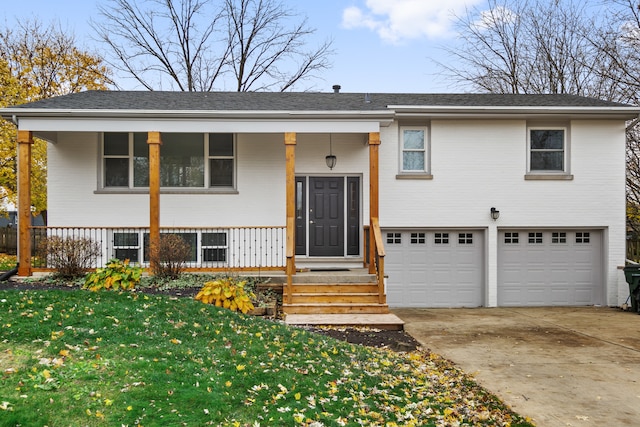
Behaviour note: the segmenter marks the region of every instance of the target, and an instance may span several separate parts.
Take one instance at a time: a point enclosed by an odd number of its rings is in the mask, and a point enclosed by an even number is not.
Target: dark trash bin
[[[636,313],[640,312],[639,311],[640,291],[640,265],[629,265],[624,268],[625,277],[629,287],[630,296],[632,311]]]

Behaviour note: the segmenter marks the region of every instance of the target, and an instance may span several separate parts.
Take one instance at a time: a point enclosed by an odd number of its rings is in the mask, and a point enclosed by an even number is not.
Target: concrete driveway
[[[531,418],[537,426],[640,426],[640,315],[604,307],[580,307],[576,308],[489,308],[467,309],[393,309],[394,313],[406,322],[404,328],[426,348],[453,361],[466,372],[473,375],[480,384],[495,394],[520,414]]]

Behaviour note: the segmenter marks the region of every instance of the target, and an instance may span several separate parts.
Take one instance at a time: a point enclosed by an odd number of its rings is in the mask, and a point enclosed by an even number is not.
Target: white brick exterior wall
[[[624,123],[620,120],[575,120],[568,122],[570,170],[573,180],[524,180],[527,169],[527,120],[468,120],[433,120],[428,123],[432,179],[396,179],[399,168],[399,128],[397,122],[381,128],[380,165],[380,221],[382,227],[469,228],[486,230],[486,301],[489,306],[497,304],[497,228],[558,227],[581,227],[604,230],[604,262],[607,305],[623,304],[629,291],[617,267],[624,265],[625,249],[625,154]],[[285,149],[282,134],[239,134],[237,138],[237,194],[161,194],[161,226],[214,226],[285,225]],[[149,194],[104,193],[98,187],[100,133],[59,133],[57,143],[48,145],[48,213],[50,226],[147,226],[149,219]],[[296,151],[296,173],[302,175],[341,175],[360,176],[362,180],[362,216],[364,225],[368,223],[369,152],[366,134],[334,134],[332,138],[333,152],[339,160],[332,172],[326,167],[324,158],[329,152],[329,134],[300,134]],[[496,221],[490,219],[490,207],[500,209],[500,218]]]
[[[382,227],[408,227],[457,228],[466,227],[487,230],[486,271],[486,300],[489,307],[497,304],[497,228],[557,227],[603,229],[605,238],[604,261],[607,305],[622,304],[628,295],[627,283],[619,280],[618,267],[625,264],[625,150],[624,122],[618,121],[573,120],[569,124],[570,171],[574,180],[524,180],[527,169],[527,122],[523,120],[435,120],[430,123],[431,161],[433,180],[411,180],[395,179],[398,172],[398,124],[393,125],[381,132],[380,217]],[[491,206],[500,210],[500,218],[494,222],[489,213]]]

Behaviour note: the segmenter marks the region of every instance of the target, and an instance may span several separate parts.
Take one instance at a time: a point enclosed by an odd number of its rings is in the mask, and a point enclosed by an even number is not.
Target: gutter
[[[276,110],[265,111],[259,110],[152,110],[88,109],[58,109],[6,108],[0,110],[2,117],[13,120],[17,116],[35,118],[59,118],[63,117],[72,118],[141,118],[214,119],[218,118],[229,119],[289,119],[293,118],[302,119],[388,119],[394,117],[394,112],[387,110],[358,110],[354,111],[350,110],[332,111],[323,110],[313,111],[298,111]]]
[[[389,108],[395,109],[397,118],[413,118],[424,117],[449,119],[462,118],[517,118],[538,117],[553,118],[568,117],[596,119],[601,118],[614,118],[628,120],[640,116],[640,107],[621,107],[617,106],[609,107],[545,106],[538,107],[526,106],[480,106],[476,107],[462,106],[422,106],[400,105],[390,105]]]

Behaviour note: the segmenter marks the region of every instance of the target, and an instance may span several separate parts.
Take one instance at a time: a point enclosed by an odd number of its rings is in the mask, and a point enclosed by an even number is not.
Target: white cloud
[[[494,27],[498,27],[515,22],[518,18],[518,14],[515,12],[503,6],[498,6],[492,10],[488,10],[480,12],[480,19],[476,22],[476,26],[481,29],[485,29]]]
[[[391,43],[399,43],[410,39],[442,37],[448,35],[452,22],[453,14],[459,15],[464,13],[465,9],[483,2],[483,0],[366,0],[363,8],[355,6],[347,8],[343,11],[342,26],[348,29],[365,28],[374,31],[384,40]]]

